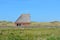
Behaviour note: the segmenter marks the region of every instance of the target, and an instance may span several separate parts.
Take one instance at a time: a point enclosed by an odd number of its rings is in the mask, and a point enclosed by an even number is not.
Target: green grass
[[[25,28],[26,29],[20,28],[12,28],[8,29],[0,29],[0,40],[60,40],[60,28],[33,28],[29,29]]]

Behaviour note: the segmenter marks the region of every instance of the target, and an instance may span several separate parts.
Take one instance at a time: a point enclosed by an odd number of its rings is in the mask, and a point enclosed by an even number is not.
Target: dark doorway
[[[17,26],[21,26],[21,24],[17,24]]]

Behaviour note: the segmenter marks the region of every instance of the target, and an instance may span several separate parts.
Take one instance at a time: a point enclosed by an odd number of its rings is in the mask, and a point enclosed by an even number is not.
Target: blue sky
[[[30,13],[31,17],[31,21],[43,22],[56,21],[60,21],[60,0],[0,0],[0,20],[4,20],[11,21],[15,22],[18,17],[23,13],[26,14],[26,13]]]

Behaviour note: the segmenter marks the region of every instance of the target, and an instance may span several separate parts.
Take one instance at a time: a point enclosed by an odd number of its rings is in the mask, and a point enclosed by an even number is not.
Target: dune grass
[[[25,28],[26,29],[22,28],[15,28],[11,29],[12,28],[8,29],[0,29],[0,40],[60,40],[60,28],[33,28],[29,29]]]

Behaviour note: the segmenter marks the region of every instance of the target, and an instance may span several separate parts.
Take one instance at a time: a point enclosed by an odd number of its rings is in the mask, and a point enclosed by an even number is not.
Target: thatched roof
[[[30,23],[30,14],[22,14],[16,21],[16,23]]]

